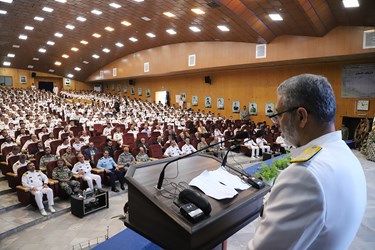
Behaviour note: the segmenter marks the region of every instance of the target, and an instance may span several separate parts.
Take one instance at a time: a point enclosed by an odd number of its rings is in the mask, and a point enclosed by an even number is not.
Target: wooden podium
[[[175,200],[164,197],[169,195],[168,191],[175,192],[175,189],[167,183],[172,182],[176,183],[183,182],[188,183],[205,170],[215,170],[222,164],[219,160],[212,156],[198,154],[175,162],[171,164],[166,168],[165,177],[168,181],[164,180],[163,186],[164,190],[160,191],[155,188],[161,171],[165,164],[171,160],[172,158],[146,163],[141,165],[133,166],[129,169],[125,177],[128,184],[129,213],[125,225],[165,249],[213,249],[246,225],[258,217],[263,201],[263,197],[269,191],[270,187],[268,186],[260,190],[253,188],[244,191],[240,191],[238,195],[233,198],[219,201],[205,195],[201,192],[202,196],[210,202],[212,211],[209,217],[199,222],[194,224],[190,222],[181,215],[177,206],[172,202]],[[176,192],[176,199],[178,199],[178,192]]]

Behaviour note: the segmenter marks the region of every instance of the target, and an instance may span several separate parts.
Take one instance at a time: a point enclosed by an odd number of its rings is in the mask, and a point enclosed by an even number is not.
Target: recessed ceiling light
[[[231,30],[226,26],[224,25],[220,25],[216,27],[222,31],[227,32]]]
[[[131,23],[127,21],[123,21],[120,23],[126,26],[130,26],[131,24]]]
[[[0,14],[7,14],[7,11],[4,10],[0,10]]]
[[[34,66],[32,65],[28,65],[29,70],[30,69],[34,68]]]
[[[51,41],[47,41],[47,45],[50,45],[52,46],[56,43],[52,41]]]
[[[58,66],[60,66],[62,63],[60,61],[56,61],[54,64]]]
[[[123,44],[119,42],[118,41],[115,45],[119,47],[123,47],[125,45]]]
[[[14,1],[12,0],[0,0],[0,2],[8,3],[12,3]]]
[[[122,5],[115,3],[110,3],[109,6],[110,6],[117,9],[122,7],[120,6]]]
[[[346,8],[350,8],[359,7],[359,3],[358,0],[343,0],[344,7]]]
[[[190,26],[192,27],[189,27],[191,31],[192,30],[194,32],[200,32],[201,31],[198,27],[194,26]]]
[[[84,64],[89,64],[89,62],[87,61],[83,61]]]
[[[72,74],[67,74],[68,79],[69,78],[73,78],[75,76]]]
[[[28,38],[27,35],[25,35],[21,34],[20,36],[19,34],[19,39],[26,40]]]
[[[78,48],[74,47],[72,47],[71,50],[75,52],[79,50]]]
[[[75,19],[82,22],[85,22],[87,19],[81,16],[79,16]]]
[[[8,53],[7,56],[7,57],[12,58],[16,57],[14,56],[16,55],[12,53]]]
[[[42,10],[50,13],[54,11],[54,9],[47,7],[43,7],[43,9]]]
[[[169,12],[164,12],[162,13],[168,17],[175,17],[175,15],[173,13]]]
[[[3,66],[10,66],[12,64],[10,62],[4,61],[3,64]]]
[[[67,29],[73,30],[75,27],[74,25],[68,24],[65,26]]]
[[[140,18],[143,20],[146,21],[150,21],[152,20],[148,17],[144,16]]]
[[[146,35],[151,38],[157,37],[156,36],[156,35],[152,33],[147,33]]]
[[[65,54],[63,54],[62,57],[65,58],[69,58],[69,55]]]
[[[91,35],[97,38],[100,38],[101,36],[101,35],[97,33],[93,33],[95,34]]]
[[[53,73],[55,70],[53,69],[49,69],[49,72]]]
[[[110,32],[114,31],[114,28],[113,28],[109,26],[108,26],[104,28],[106,29],[104,30],[110,31]]]
[[[41,53],[45,53],[46,51],[46,49],[42,48],[41,47],[38,51]]]
[[[79,71],[82,69],[78,67],[75,67],[74,70]]]
[[[106,53],[109,53],[111,51],[107,48],[104,48],[102,51]]]
[[[96,54],[93,54],[92,57],[96,59],[100,58],[100,56]]]
[[[202,10],[198,8],[195,8],[190,10],[199,15],[205,14],[206,13]]]
[[[102,13],[102,11],[95,9],[90,12],[96,15],[101,15]]]
[[[63,37],[63,34],[59,32],[57,32],[53,35],[60,38]]]
[[[11,47],[16,48],[20,48],[20,45],[14,45]]]
[[[143,2],[145,0],[134,0],[132,1],[139,2]]]
[[[39,58],[34,57],[32,60],[37,61],[39,61]]]
[[[269,14],[269,17],[274,21],[281,21],[284,19],[278,14]]]
[[[40,21],[43,21],[45,19],[43,17],[36,16],[35,15],[34,20]]]
[[[137,42],[138,40],[138,39],[134,37],[130,37],[129,40],[133,42]]]
[[[88,44],[88,41],[84,40],[81,40],[80,43],[86,45]]]
[[[176,33],[176,31],[172,29],[168,29],[167,31],[166,29],[166,32],[172,35],[175,35]]]
[[[35,28],[31,26],[29,26],[28,25],[24,27],[24,29],[29,30],[33,30]]]
[[[66,0],[55,0],[56,2],[65,3],[68,1]]]

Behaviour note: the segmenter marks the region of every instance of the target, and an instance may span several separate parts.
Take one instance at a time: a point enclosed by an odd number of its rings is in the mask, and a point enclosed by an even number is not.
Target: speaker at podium
[[[240,192],[234,198],[222,200],[216,200],[207,196],[197,189],[201,196],[209,202],[212,208],[210,215],[195,223],[190,221],[180,213],[180,209],[175,203],[179,193],[171,182],[188,184],[192,179],[199,175],[205,170],[215,170],[221,166],[221,161],[214,156],[197,154],[171,163],[165,171],[165,179],[162,190],[155,189],[159,175],[166,163],[174,158],[168,158],[133,166],[128,171],[125,177],[128,185],[128,216],[125,222],[126,226],[158,245],[166,249],[213,249],[221,246],[224,241],[259,216],[260,210],[263,204],[263,198],[269,190],[269,185],[262,189],[250,188]]]

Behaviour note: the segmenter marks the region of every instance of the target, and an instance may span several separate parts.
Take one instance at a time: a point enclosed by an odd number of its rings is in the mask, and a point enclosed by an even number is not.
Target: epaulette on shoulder
[[[22,175],[25,176],[29,175],[28,174],[28,172],[26,172]]]
[[[43,172],[40,170],[36,170],[36,172]]]
[[[290,162],[292,163],[305,162],[313,158],[322,148],[323,147],[318,146],[311,146],[313,147],[306,148],[302,153],[297,156],[293,158],[292,158]]]

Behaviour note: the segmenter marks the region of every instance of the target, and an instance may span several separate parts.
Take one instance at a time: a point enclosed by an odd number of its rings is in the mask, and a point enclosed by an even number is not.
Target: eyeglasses
[[[288,109],[284,111],[279,112],[269,116],[267,117],[270,118],[273,123],[278,123],[278,117],[279,117],[283,114],[289,112],[291,112],[298,109],[300,107],[295,107]]]

